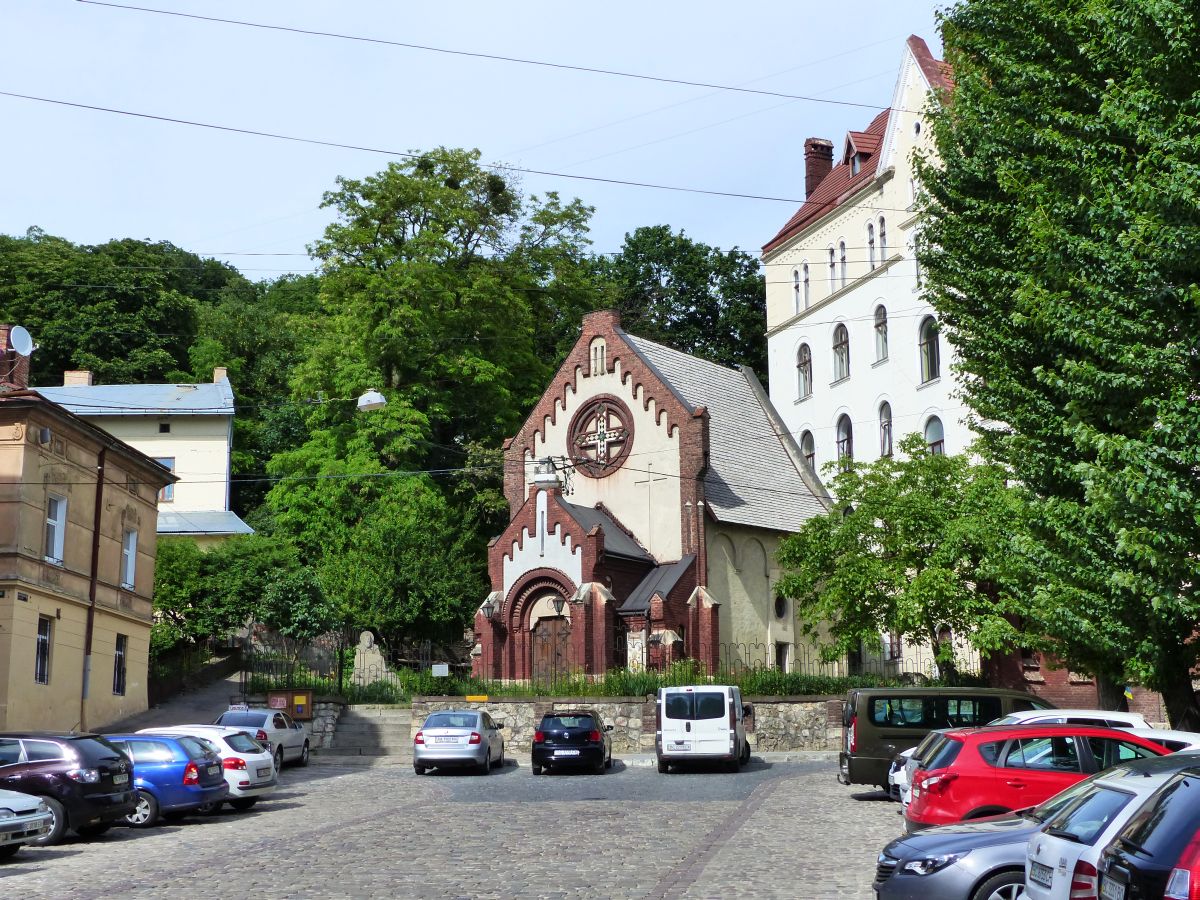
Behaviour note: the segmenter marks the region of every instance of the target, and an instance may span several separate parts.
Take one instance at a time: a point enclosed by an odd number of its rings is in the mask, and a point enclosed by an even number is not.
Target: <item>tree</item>
[[[766,381],[766,322],[763,301],[763,281],[757,258],[737,249],[725,251],[691,239],[682,231],[675,233],[666,225],[639,228],[627,235],[619,253],[599,264],[611,304],[621,310],[623,327],[630,332],[725,366],[748,365]]]
[[[337,607],[325,594],[314,573],[306,567],[277,575],[264,589],[258,615],[258,621],[270,628],[283,638],[291,666],[294,667],[303,649],[316,638],[336,628],[341,622],[341,615]]]
[[[1007,488],[1002,468],[971,463],[966,457],[932,454],[918,435],[909,435],[900,442],[901,455],[850,467],[834,476],[829,487],[838,502],[828,515],[812,519],[780,545],[779,560],[785,571],[777,586],[778,595],[792,598],[804,631],[813,637],[827,635],[826,656],[835,657],[857,649],[862,643],[878,648],[881,634],[890,632],[933,648],[940,672],[951,681],[956,677],[953,646],[942,638],[946,627],[984,651],[1015,647],[1021,642],[1012,618],[1024,608],[1019,601],[1022,572],[1015,564],[1013,536],[1021,533],[1022,504],[1014,489]]]
[[[1068,662],[1108,679],[1134,678],[1162,692],[1174,727],[1200,727],[1192,686],[1200,622],[1200,419],[1193,413],[1200,382],[1200,166],[1195,126],[1200,85],[1200,15],[1192,4],[1169,0],[1149,4],[1120,0],[1031,0],[1017,7],[1002,0],[969,0],[952,7],[942,22],[946,54],[954,73],[954,94],[929,114],[938,159],[919,164],[926,192],[921,260],[945,333],[958,349],[964,399],[977,414],[983,452],[1007,466],[1032,494],[1030,552],[1042,575],[1031,598]]]

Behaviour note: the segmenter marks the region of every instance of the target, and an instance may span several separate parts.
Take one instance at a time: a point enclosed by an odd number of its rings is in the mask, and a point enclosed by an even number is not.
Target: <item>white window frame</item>
[[[64,560],[68,502],[67,498],[56,494],[47,495],[46,511],[44,559],[59,566],[63,564]]]
[[[883,304],[878,304],[874,312],[874,331],[875,341],[876,363],[889,359],[887,310]]]
[[[122,537],[121,568],[121,587],[130,590],[134,589],[136,578],[136,569],[138,533],[136,529],[124,529]]]
[[[803,306],[806,310],[809,307],[811,300],[810,269],[807,260],[802,263]]]
[[[876,268],[876,253],[875,230],[873,222],[868,222],[867,227],[867,237],[869,256],[869,266],[872,271]]]
[[[849,330],[842,322],[834,327],[832,347],[833,359],[833,380],[835,384],[850,377],[850,347]]]
[[[848,271],[847,246],[843,238],[839,243],[840,277],[840,287],[845,288],[847,283]]]

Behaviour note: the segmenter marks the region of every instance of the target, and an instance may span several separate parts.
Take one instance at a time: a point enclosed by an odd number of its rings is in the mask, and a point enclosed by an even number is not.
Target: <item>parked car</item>
[[[1200,894],[1200,804],[1196,799],[1200,790],[1200,764],[1180,772],[1158,788],[1137,810],[1103,849],[1099,866],[1099,896],[1105,900],[1140,900],[1144,898],[1167,898],[1171,900],[1190,900]]]
[[[1031,726],[996,726],[944,732],[913,779],[910,803],[904,814],[908,830],[997,814],[1034,805],[1094,773],[1133,759],[1167,754],[1164,746],[1117,729],[1085,725],[1035,725]]]
[[[278,784],[273,754],[242,730],[237,728],[211,725],[182,725],[164,728],[140,730],[139,734],[155,733],[192,736],[209,742],[221,760],[225,779],[228,785],[228,804],[236,810],[249,810],[263,797],[273,792]],[[211,809],[218,809],[223,801],[216,801]]]
[[[1052,704],[1024,692],[1002,689],[978,688],[866,688],[851,690],[842,705],[842,747],[839,756],[838,780],[845,785],[859,784],[876,785],[887,791],[890,764],[896,754],[915,746],[932,730],[979,726],[1008,713],[1021,710],[1053,708]]]
[[[45,801],[53,818],[49,832],[27,843],[47,845],[58,843],[68,828],[85,837],[102,833],[133,810],[137,801],[132,782],[133,767],[128,758],[102,736],[89,733],[9,732],[0,734],[0,788],[36,795]]]
[[[1131,734],[1145,738],[1161,745],[1173,753],[1184,753],[1194,751],[1200,751],[1200,733],[1166,729],[1150,728],[1131,728],[1126,730]]]
[[[244,730],[253,738],[267,746],[274,757],[276,773],[280,772],[285,762],[294,762],[304,767],[309,763],[310,747],[309,738],[302,725],[283,712],[269,709],[252,709],[244,705],[234,705],[218,717],[214,724]]]
[[[1152,776],[1165,776],[1196,764],[1184,755],[1168,755],[1130,761],[1089,777],[1050,798],[1035,808],[921,830],[890,842],[879,855],[874,886],[878,900],[1013,900],[1022,896],[1027,850],[1030,841],[1046,823],[1066,810],[1073,809],[1100,790],[1099,786],[1120,783],[1139,784]]]
[[[893,759],[888,774],[889,793],[906,808],[910,801],[910,790],[912,777],[920,766],[922,758],[938,742],[938,737],[950,729],[941,729],[928,733],[917,746],[900,752]]]
[[[1069,900],[1083,896],[1097,897],[1100,855],[1103,849],[1124,826],[1153,792],[1183,769],[1200,766],[1200,756],[1190,753],[1177,753],[1115,767],[1090,778],[1090,791],[1049,818],[1028,841],[1026,859],[1026,900]]]
[[[722,760],[732,772],[750,761],[750,748],[745,729],[745,719],[753,712],[748,704],[743,704],[739,687],[712,685],[659,688],[656,702],[656,759],[659,773],[667,773],[671,765],[702,760]]]
[[[1112,711],[1089,709],[1055,709],[1051,710],[1036,710],[1016,711],[985,724],[992,725],[1067,724],[1094,724],[1114,728],[1127,729],[1136,728],[1147,729],[1151,727],[1142,714],[1132,712]]]
[[[532,775],[559,768],[589,767],[600,775],[612,765],[611,746],[612,725],[605,725],[600,715],[592,709],[557,710],[543,715],[533,736],[531,766]]]
[[[452,709],[430,713],[414,737],[413,762],[415,774],[424,775],[429,768],[470,767],[483,774],[488,774],[494,766],[504,766],[504,742],[501,723],[496,723],[486,711],[471,709],[456,710]]]
[[[48,834],[54,823],[54,817],[44,799],[34,795],[8,790],[0,789],[0,860],[8,859],[15,855],[25,843],[37,840]]]
[[[109,735],[108,739],[132,759],[137,802],[136,808],[126,816],[125,821],[133,827],[144,828],[156,825],[161,816],[178,818],[207,804],[224,801],[228,793],[220,758],[196,739],[188,736],[155,733]]]

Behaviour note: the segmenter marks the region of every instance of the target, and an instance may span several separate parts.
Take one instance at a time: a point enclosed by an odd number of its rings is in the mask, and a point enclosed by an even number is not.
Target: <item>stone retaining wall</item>
[[[531,749],[533,732],[544,713],[575,707],[588,707],[598,712],[606,724],[613,725],[613,750],[617,753],[648,753],[654,751],[655,723],[654,697],[513,698],[494,697],[484,701],[467,702],[462,697],[414,697],[412,705],[414,735],[431,711],[453,708],[486,709],[493,718],[504,725],[506,745],[515,752],[527,752]],[[746,722],[751,745],[756,751],[838,750],[841,735],[840,715],[842,697],[745,697],[754,707],[754,716]]]

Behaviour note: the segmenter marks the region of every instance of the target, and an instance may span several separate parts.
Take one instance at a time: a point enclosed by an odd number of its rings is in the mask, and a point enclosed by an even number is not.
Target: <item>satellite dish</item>
[[[21,326],[15,326],[11,328],[8,338],[9,347],[19,355],[23,357],[28,357],[34,351],[35,347],[31,336],[27,330]]]

